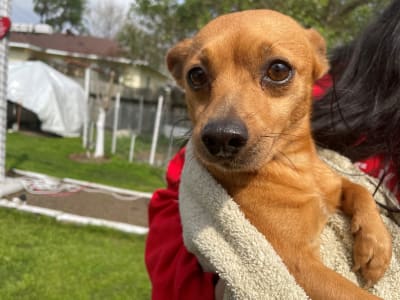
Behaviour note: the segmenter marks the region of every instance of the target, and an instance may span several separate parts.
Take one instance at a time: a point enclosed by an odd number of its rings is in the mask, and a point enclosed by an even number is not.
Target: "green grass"
[[[0,299],[119,299],[150,299],[150,285],[144,263],[144,250],[145,238],[93,227],[81,227],[57,223],[52,219],[6,209],[0,209]],[[131,189],[150,192],[157,188],[164,186],[164,168],[156,168],[137,161],[130,164],[127,160],[130,139],[126,138],[118,139],[118,152],[112,156],[108,153],[105,162],[80,162],[70,159],[71,154],[83,153],[80,139],[61,138],[31,135],[24,133],[8,133],[6,145],[6,167],[8,171],[13,168],[42,173],[62,178],[66,177]],[[137,140],[137,153],[147,157],[150,146],[148,138],[144,137]],[[159,149],[165,153],[168,145],[166,140],[161,139]],[[111,139],[107,134],[107,142]]]
[[[80,227],[58,223],[52,219],[0,208],[0,299],[104,299],[150,299],[150,286],[143,261],[144,245],[144,237],[125,234],[114,231],[90,227]]]
[[[150,285],[144,264],[144,248],[145,238],[121,233],[115,231],[89,227],[80,227],[58,223],[52,219],[0,208],[0,299],[56,299],[136,299],[150,299]],[[70,159],[71,154],[83,153],[80,139],[60,138],[28,135],[23,133],[8,133],[6,145],[6,166],[8,170],[14,168],[42,173],[62,178],[66,177],[131,189],[150,192],[159,187],[164,186],[164,168],[155,168],[139,162],[128,163],[126,150],[129,139],[122,139],[118,142],[119,152],[103,162],[80,162]],[[148,139],[138,139],[137,151],[144,153],[150,148]],[[159,147],[165,151],[165,141],[160,141],[164,148]]]
[[[136,159],[141,160],[147,162],[148,160],[152,141],[152,137],[148,135],[140,136],[136,137],[135,150],[135,155]],[[157,145],[157,152],[156,159],[160,164],[166,166],[171,157],[167,157],[169,144],[169,139],[162,135],[160,135]],[[117,150],[115,155],[121,158],[127,160],[129,156],[129,150],[130,146],[131,138],[126,136],[122,136],[117,139]],[[171,155],[178,151],[184,142],[184,138],[175,138],[173,141]],[[106,144],[111,145],[111,134],[106,134]]]
[[[84,152],[81,145],[81,140],[77,138],[63,138],[36,136],[28,135],[21,133],[9,133],[7,136],[6,151],[6,169],[14,168],[43,173],[62,178],[66,177],[100,183],[125,188],[150,192],[159,187],[164,186],[164,168],[151,167],[145,163],[134,162],[130,164],[127,159],[118,155],[112,156],[104,162],[80,162],[69,159],[71,154],[78,154]],[[139,149],[145,149],[149,146],[139,140],[138,145]],[[126,148],[127,139],[121,147]]]

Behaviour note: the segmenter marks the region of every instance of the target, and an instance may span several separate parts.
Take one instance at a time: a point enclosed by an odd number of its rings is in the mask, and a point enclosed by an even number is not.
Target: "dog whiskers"
[[[264,136],[267,137],[273,137],[270,135],[274,135],[275,137],[279,137],[283,135],[284,136],[290,136],[298,138],[302,138],[306,136],[304,136],[296,135],[282,132],[280,133],[269,133]]]
[[[271,133],[263,135],[259,136],[262,138],[267,138],[280,139],[284,140],[288,142],[293,142],[302,138],[304,137],[302,136],[295,135],[284,133]]]
[[[278,155],[279,154],[285,158],[287,162],[289,162],[288,166],[293,170],[297,172],[298,174],[298,170],[296,166],[293,162],[284,152],[278,151]]]

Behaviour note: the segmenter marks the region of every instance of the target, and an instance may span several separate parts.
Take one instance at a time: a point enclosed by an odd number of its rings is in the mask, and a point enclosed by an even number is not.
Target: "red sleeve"
[[[214,284],[216,280],[216,275],[211,273],[204,273],[195,256],[188,252],[183,243],[181,224],[178,205],[178,194],[180,177],[184,162],[184,148],[170,162],[167,172],[167,188],[158,190],[154,193],[149,205],[149,232],[146,244],[145,259],[147,268],[152,285],[152,300],[186,299],[201,300],[214,299]]]

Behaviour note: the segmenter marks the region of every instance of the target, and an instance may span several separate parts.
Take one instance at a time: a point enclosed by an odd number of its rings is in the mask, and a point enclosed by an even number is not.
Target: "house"
[[[110,75],[112,70],[115,75],[114,80],[114,89],[118,88],[121,92],[121,107],[122,115],[120,121],[120,128],[137,129],[137,119],[141,119],[145,123],[139,126],[149,133],[152,129],[157,97],[164,89],[170,80],[167,76],[148,66],[145,62],[128,58],[124,51],[116,41],[103,38],[75,35],[70,32],[63,33],[53,32],[50,26],[44,24],[34,25],[14,24],[11,30],[9,42],[9,61],[41,60],[84,85],[85,70],[90,67],[90,92],[93,97],[100,94],[106,94],[110,84]],[[176,101],[167,101],[166,115],[173,119],[174,113],[170,111],[172,107],[177,107],[177,111],[182,112],[183,103],[181,98]],[[139,110],[140,102],[144,102],[145,110]],[[143,116],[139,116],[139,111],[143,112]],[[112,116],[112,108],[108,114]]]
[[[129,89],[142,89],[147,88],[154,92],[167,83],[168,77],[153,69],[144,62],[127,58],[125,52],[116,41],[104,38],[75,35],[69,31],[65,33],[52,32],[51,27],[45,24],[31,25],[15,24],[11,29],[9,45],[10,49],[9,56],[9,60],[39,60],[43,61],[69,76],[83,80],[85,69],[91,67],[97,74],[100,80],[108,82],[109,71],[112,70],[117,73],[117,77],[123,85]]]

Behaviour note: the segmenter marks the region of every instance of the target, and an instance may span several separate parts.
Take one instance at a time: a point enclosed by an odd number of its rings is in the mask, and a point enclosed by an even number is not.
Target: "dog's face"
[[[259,168],[281,152],[282,147],[291,141],[290,133],[295,128],[303,127],[308,132],[312,84],[327,71],[328,65],[325,56],[325,44],[323,39],[315,30],[306,30],[290,18],[274,11],[257,10],[230,14],[217,18],[204,27],[194,38],[182,41],[169,51],[167,58],[168,67],[178,83],[185,90],[189,114],[194,126],[192,139],[194,144],[195,155],[207,166],[212,166],[228,171],[251,171]]]

